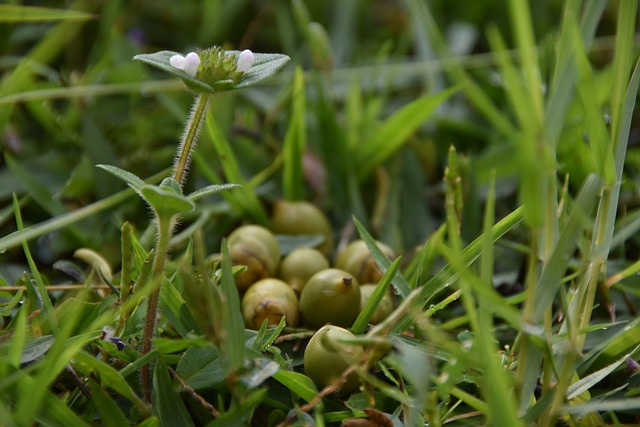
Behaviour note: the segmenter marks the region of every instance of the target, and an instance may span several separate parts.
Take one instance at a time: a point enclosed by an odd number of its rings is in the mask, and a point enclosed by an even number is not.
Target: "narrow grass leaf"
[[[541,321],[543,313],[551,306],[562,283],[561,279],[565,272],[568,260],[573,253],[579,236],[589,226],[589,222],[598,194],[601,189],[601,181],[594,175],[590,175],[581,189],[572,211],[561,233],[556,246],[553,251],[549,260],[544,266],[536,287],[535,299],[528,302],[534,306],[532,319],[526,319],[536,324]]]
[[[384,253],[380,250],[375,241],[362,224],[357,218],[353,217],[354,224],[355,224],[360,236],[365,242],[370,252],[380,269],[385,273],[391,265],[391,263]],[[395,289],[402,299],[406,298],[412,290],[406,279],[400,274],[395,274],[392,280]]]
[[[608,400],[596,401],[592,401],[579,405],[564,405],[561,411],[581,417],[593,412],[632,412],[634,413],[640,410],[640,399],[606,399]]]
[[[368,176],[370,172],[398,150],[411,134],[415,132],[418,128],[435,110],[439,105],[460,89],[454,87],[434,95],[420,98],[406,105],[389,117],[374,131],[369,139],[357,147],[354,153],[354,167],[360,180]]]
[[[351,328],[352,332],[357,335],[364,332],[370,320],[373,316],[380,302],[387,293],[390,285],[399,268],[402,258],[399,257],[391,263],[380,280],[364,307],[362,307],[359,314]]]
[[[182,426],[186,427],[194,425],[178,393],[175,391],[173,383],[170,377],[166,366],[163,361],[158,360],[154,368],[153,383],[153,391],[152,398],[154,415],[158,417],[161,426],[171,427],[176,426]]]
[[[231,265],[231,260],[228,247],[226,240],[223,240],[221,244],[222,261],[221,262],[221,286],[226,301],[225,320],[225,328],[226,336],[223,345],[224,353],[228,361],[227,374],[241,367],[244,361],[244,322],[241,313],[238,291],[234,281]]]
[[[306,145],[306,101],[304,75],[301,68],[297,67],[294,74],[292,93],[291,117],[289,123],[282,147],[283,163],[283,192],[285,200],[301,200],[304,196],[304,181],[302,161]]]
[[[42,277],[32,256],[27,243],[23,242],[22,246],[37,287],[37,291],[34,287],[33,293],[38,293],[45,313],[52,329],[56,333],[58,330],[58,325],[50,298]],[[14,193],[13,200],[14,211],[18,232],[24,229],[18,201],[16,196]],[[31,280],[26,282],[30,284]]]
[[[76,21],[93,19],[95,16],[81,11],[58,9],[42,7],[5,4],[0,6],[0,22],[9,23],[34,22],[55,21]]]
[[[587,391],[595,385],[605,379],[610,374],[627,361],[627,358],[631,356],[638,348],[637,346],[633,351],[625,355],[615,362],[579,380],[571,385],[568,389],[566,395],[567,400],[570,400],[578,396]]]

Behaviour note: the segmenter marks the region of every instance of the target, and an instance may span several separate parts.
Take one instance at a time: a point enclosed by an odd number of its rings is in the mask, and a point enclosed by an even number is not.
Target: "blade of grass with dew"
[[[306,101],[304,75],[301,68],[297,67],[294,74],[292,94],[291,116],[282,147],[283,157],[283,194],[285,199],[293,201],[298,200],[302,200],[304,196],[304,181],[302,161],[306,145]]]
[[[396,310],[397,316],[392,315],[386,320],[372,329],[374,333],[385,330],[389,326],[394,333],[402,333],[410,327],[413,321],[413,317],[427,305],[437,295],[452,284],[460,275],[452,266],[448,265],[444,267],[429,280],[421,286],[413,290],[410,294],[401,304]],[[503,237],[509,231],[521,223],[524,217],[523,208],[519,207],[511,213],[495,224],[492,228],[492,233],[494,242]],[[469,265],[475,261],[480,254],[482,249],[482,235],[471,243],[463,250],[462,255],[465,264]]]

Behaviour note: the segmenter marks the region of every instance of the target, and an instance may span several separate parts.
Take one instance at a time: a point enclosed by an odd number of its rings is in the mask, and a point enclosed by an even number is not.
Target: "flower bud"
[[[236,68],[240,72],[247,72],[251,67],[254,63],[256,59],[254,55],[251,50],[245,48],[239,55]]]
[[[195,52],[191,52],[186,55],[186,57],[179,54],[174,55],[169,58],[169,62],[172,67],[182,70],[186,73],[192,77],[195,77],[199,66],[201,61],[199,56]]]

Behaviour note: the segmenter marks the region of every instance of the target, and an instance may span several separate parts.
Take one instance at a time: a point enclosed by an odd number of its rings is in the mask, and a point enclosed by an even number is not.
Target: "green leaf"
[[[205,82],[189,75],[185,72],[170,65],[169,60],[172,56],[180,53],[172,51],[161,51],[151,54],[141,54],[134,56],[134,60],[138,60],[167,72],[182,79],[191,89],[214,93],[226,90],[238,89],[254,85],[270,77],[279,71],[290,59],[287,55],[278,54],[254,53],[256,60],[252,67],[242,75],[238,82],[234,82],[231,80],[223,80],[216,82]],[[239,51],[225,51],[225,55],[239,55]]]
[[[110,173],[116,177],[120,179],[129,185],[134,190],[139,193],[141,189],[145,184],[143,180],[134,174],[130,172],[111,165],[98,164],[96,167],[100,168]]]
[[[195,390],[199,390],[213,387],[223,382],[225,379],[224,371],[222,365],[222,357],[219,351],[213,345],[201,348],[192,347],[188,349],[180,359],[176,370],[178,375],[191,387]]]
[[[5,4],[0,6],[0,23],[34,22],[51,21],[69,21],[73,20],[76,21],[93,19],[96,16],[79,11],[40,7]]]
[[[110,388],[129,400],[140,408],[146,411],[146,404],[135,392],[123,377],[124,376],[109,365],[83,352],[79,352],[74,355],[74,360],[73,365],[78,371],[87,375],[92,374],[98,377],[102,387]]]
[[[130,425],[127,418],[119,407],[111,398],[102,387],[98,385],[95,381],[90,381],[91,400],[95,405],[97,410],[100,415],[100,424],[109,427],[117,427]]]
[[[383,124],[373,132],[369,140],[358,146],[353,154],[354,158],[354,167],[357,172],[359,179],[363,179],[376,167],[398,150],[411,134],[415,132],[418,128],[433,112],[442,102],[459,90],[456,86],[432,96],[420,98],[406,105],[385,120]]]
[[[631,356],[638,348],[637,346],[635,350],[625,355],[615,362],[575,382],[567,390],[566,397],[567,401],[572,399],[587,391],[595,385],[604,379],[621,365],[626,362],[627,358]]]
[[[192,210],[195,206],[192,201],[171,189],[165,187],[150,185],[144,185],[140,190],[140,194],[156,213],[162,218],[171,218],[172,216]]]
[[[153,380],[153,391],[152,398],[154,415],[158,416],[161,426],[171,427],[176,426],[193,426],[193,423],[179,395],[175,390],[166,366],[163,361],[159,360],[155,366]]]
[[[231,260],[226,239],[223,239],[221,246],[222,259],[221,266],[221,285],[222,291],[226,300],[225,321],[225,330],[227,334],[223,343],[223,352],[228,360],[227,373],[234,371],[242,366],[244,359],[245,346],[244,341],[244,321],[241,314],[240,301],[231,266]]]
[[[188,199],[194,201],[198,200],[206,196],[218,193],[227,190],[239,187],[242,185],[229,183],[230,184],[210,185],[195,191],[191,193],[187,196]]]
[[[294,393],[306,401],[309,402],[319,393],[315,385],[311,379],[305,375],[297,372],[287,371],[281,369],[280,371],[273,375],[273,378],[282,384]]]

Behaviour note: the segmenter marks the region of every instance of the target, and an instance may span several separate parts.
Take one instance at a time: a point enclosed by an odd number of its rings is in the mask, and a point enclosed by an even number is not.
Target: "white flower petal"
[[[169,58],[169,62],[172,67],[183,70],[185,67],[185,57],[181,55],[177,54],[175,55],[174,55]]]
[[[191,76],[195,77],[199,66],[201,61],[198,55],[194,52],[189,52],[185,58],[184,71]]]
[[[238,58],[236,70],[241,72],[245,72],[249,70],[254,63],[256,59],[254,55],[251,50],[245,48],[240,54]]]

